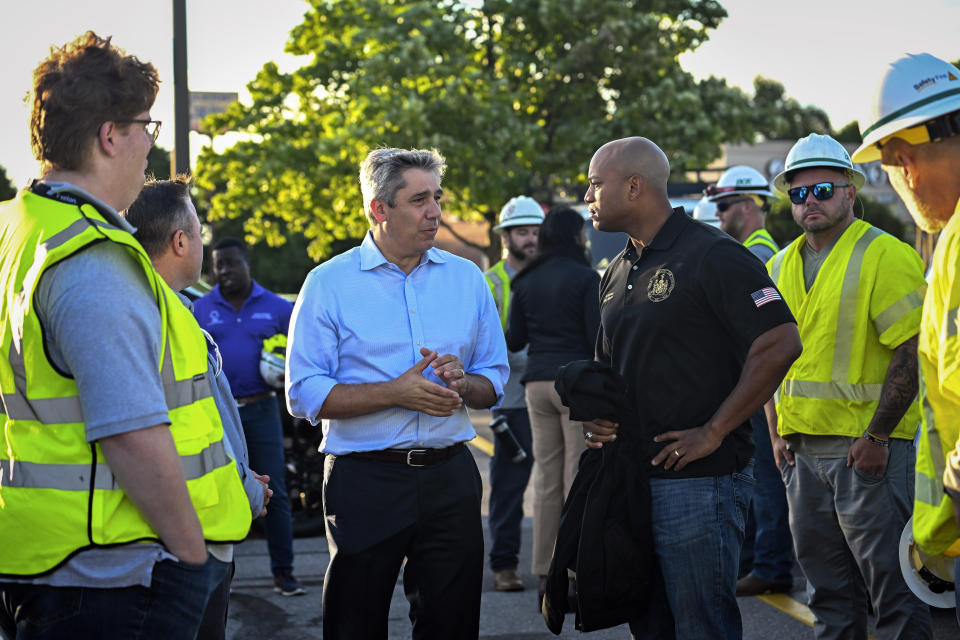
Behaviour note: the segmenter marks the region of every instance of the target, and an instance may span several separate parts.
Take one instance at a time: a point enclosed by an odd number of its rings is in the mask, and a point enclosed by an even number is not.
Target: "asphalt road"
[[[283,597],[273,592],[265,539],[252,537],[236,548],[237,571],[233,584],[226,637],[235,640],[299,640],[323,638],[320,600],[323,577],[329,558],[325,538],[317,537],[295,539],[295,574],[307,590],[306,596]],[[524,520],[520,569],[527,591],[515,593],[501,593],[493,590],[492,575],[486,571],[483,585],[480,638],[487,640],[537,640],[557,637],[548,631],[536,607],[536,580],[529,572],[531,547],[531,519],[527,516]],[[804,605],[804,580],[796,567],[794,590],[789,596],[769,596],[739,599],[745,640],[808,640],[813,638],[810,612]],[[409,610],[399,581],[391,604],[389,639],[411,638],[411,627],[407,614]],[[489,456],[486,452],[493,435],[486,428],[487,416],[480,414],[475,419],[479,434],[487,441],[471,447],[482,475],[485,487],[483,508],[486,543],[489,549],[489,533],[486,529],[486,496]],[[953,610],[933,610],[935,640],[958,640],[960,634]],[[594,632],[585,637],[573,628],[573,616],[569,614],[560,638],[627,639],[630,635],[626,627]],[[525,513],[531,513],[532,492],[528,489],[525,499]]]

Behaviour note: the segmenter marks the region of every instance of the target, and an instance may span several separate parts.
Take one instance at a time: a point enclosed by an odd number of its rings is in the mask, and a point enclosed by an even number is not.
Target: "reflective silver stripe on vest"
[[[880,398],[882,384],[845,384],[833,382],[823,382],[785,379],[782,386],[782,395],[790,397],[797,397],[830,400],[845,400],[853,402],[877,402]]]
[[[1,459],[0,464],[0,485],[8,488],[47,489],[66,491],[89,491],[91,487],[91,464],[47,464]],[[199,453],[180,457],[185,479],[189,481],[199,478],[231,462],[221,441],[212,444]],[[120,488],[109,466],[105,463],[98,463],[95,470],[94,490],[116,490]]]
[[[878,228],[870,227],[857,241],[849,258],[842,285],[839,304],[836,339],[834,345],[834,357],[830,379],[844,385],[849,379],[849,370],[855,330],[858,293],[861,269],[866,250],[872,242],[884,233]]]
[[[857,301],[861,268],[867,249],[872,242],[885,232],[871,226],[856,242],[849,258],[841,287],[830,382],[785,379],[781,387],[784,396],[831,400],[838,399],[857,402],[879,402],[882,384],[852,384],[848,382],[852,349],[856,323]],[[785,254],[786,250],[776,256],[772,269],[779,275],[781,255]]]
[[[163,365],[161,369],[161,375],[167,407],[171,410],[189,405],[195,402],[212,396],[212,390],[206,375],[199,374],[190,379],[176,381],[173,368],[171,352],[171,347],[168,336],[164,349]]]
[[[960,327],[960,316],[958,316],[958,312],[960,312],[960,307],[955,307],[955,308],[948,310],[945,315],[944,322],[944,329],[945,335],[943,339],[949,338],[958,335],[958,327]]]
[[[84,217],[75,221],[65,228],[50,237],[40,245],[44,250],[48,252],[61,246],[73,238],[83,233],[87,227],[92,225],[109,230],[122,231],[120,228],[104,221]]]
[[[782,264],[786,255],[790,250],[792,245],[789,246],[778,252],[774,257],[770,269],[770,273],[771,279],[778,288],[780,288],[779,279]]]
[[[936,428],[933,411],[929,403],[925,391],[925,383],[921,367],[919,384],[922,400],[922,408],[924,415],[924,424],[920,427],[925,430],[921,435],[929,445],[929,453],[934,469],[934,476],[930,477],[921,472],[918,468],[915,474],[915,500],[938,508],[945,496],[942,480],[945,467],[945,459],[939,434]]]
[[[79,400],[76,396],[70,397],[39,399],[28,399],[20,393],[3,394],[2,399],[5,413],[9,419],[37,421],[46,424],[82,423],[84,418]]]
[[[904,317],[912,311],[922,306],[926,288],[925,285],[914,291],[907,294],[892,304],[886,309],[878,315],[874,322],[878,334],[881,335],[895,324],[899,320]]]

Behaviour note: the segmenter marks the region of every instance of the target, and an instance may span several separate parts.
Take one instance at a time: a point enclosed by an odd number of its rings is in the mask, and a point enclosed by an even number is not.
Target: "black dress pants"
[[[409,604],[414,640],[465,640],[478,638],[483,559],[483,543],[480,510],[482,484],[472,455],[466,448],[449,460],[422,467],[344,456],[326,456],[324,480],[324,502],[330,558],[323,589],[323,635],[326,640],[379,640],[387,638],[389,605],[402,565],[404,590]]]

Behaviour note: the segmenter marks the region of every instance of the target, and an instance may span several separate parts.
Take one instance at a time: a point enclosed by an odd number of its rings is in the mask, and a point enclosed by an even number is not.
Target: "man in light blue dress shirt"
[[[297,300],[290,326],[286,379],[287,403],[292,414],[324,425],[323,451],[327,453],[324,481],[324,502],[330,557],[323,593],[323,635],[328,639],[386,638],[390,599],[401,567],[415,638],[478,638],[483,556],[480,510],[481,484],[476,464],[464,444],[476,435],[465,407],[484,409],[499,405],[508,372],[506,349],[496,307],[482,273],[474,264],[433,247],[441,217],[443,158],[435,151],[380,149],[371,152],[360,167],[360,179],[370,230],[360,246],[331,259],[310,272]]]

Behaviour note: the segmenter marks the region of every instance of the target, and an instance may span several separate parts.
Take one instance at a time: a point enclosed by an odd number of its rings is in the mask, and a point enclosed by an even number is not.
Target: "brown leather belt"
[[[411,449],[407,450],[393,449],[352,453],[348,456],[384,462],[405,464],[412,467],[420,467],[432,465],[450,459],[464,449],[465,445],[461,442],[442,449]]]
[[[271,397],[276,397],[276,391],[267,391],[247,396],[234,398],[238,407],[249,405]]]

